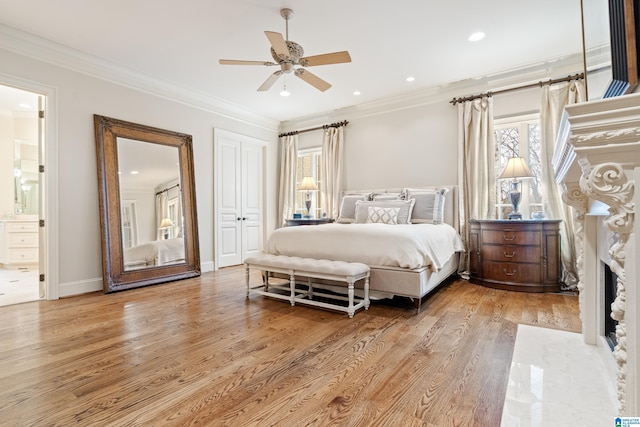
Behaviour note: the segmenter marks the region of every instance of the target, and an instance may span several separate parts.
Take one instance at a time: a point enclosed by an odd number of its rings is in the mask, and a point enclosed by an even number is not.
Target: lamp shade
[[[502,173],[499,177],[499,179],[516,178],[533,177],[533,175],[530,170],[524,158],[520,157],[512,157],[514,158],[509,158]]]
[[[318,189],[317,185],[312,177],[304,177],[301,183],[296,190],[301,191],[317,191]]]
[[[171,219],[167,217],[168,218],[163,218],[160,225],[159,229],[164,229],[169,228],[174,226],[174,225]]]

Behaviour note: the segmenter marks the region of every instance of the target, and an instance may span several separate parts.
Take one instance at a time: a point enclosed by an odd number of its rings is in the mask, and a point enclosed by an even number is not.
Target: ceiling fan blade
[[[327,90],[331,87],[331,84],[323,80],[317,76],[306,70],[301,68],[295,69],[295,75],[316,88],[317,89],[323,92]]]
[[[265,81],[258,89],[258,91],[268,91],[279,78],[283,73],[283,71],[282,70],[278,70],[269,76]]]
[[[225,65],[267,65],[265,66],[279,65],[277,64],[272,62],[266,61],[258,61],[240,60],[236,60],[220,59],[218,64]]]
[[[269,40],[270,43],[276,54],[284,59],[289,59],[290,55],[287,45],[281,33],[273,32],[269,31],[265,31],[265,34]]]
[[[334,64],[341,63],[346,63],[351,62],[351,58],[348,51],[339,51],[341,52],[336,52],[312,56],[301,58],[300,64],[304,66],[313,66]]]

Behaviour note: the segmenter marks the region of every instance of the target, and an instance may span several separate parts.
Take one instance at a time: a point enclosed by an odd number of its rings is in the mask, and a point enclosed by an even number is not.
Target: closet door
[[[240,171],[242,163],[241,142],[224,134],[217,137],[216,163],[216,193],[215,198],[217,202],[217,240],[214,245],[217,252],[218,263],[217,267],[225,267],[242,263],[242,187]]]
[[[264,227],[264,199],[263,144],[259,140],[225,131],[215,130],[215,168],[215,192],[216,228],[215,238],[216,264],[217,268],[241,264],[245,258],[262,250]]]
[[[262,200],[263,202],[262,157],[262,147],[246,143],[242,144],[242,193],[241,197],[242,205],[242,260],[249,256],[259,253],[262,249],[263,223]]]

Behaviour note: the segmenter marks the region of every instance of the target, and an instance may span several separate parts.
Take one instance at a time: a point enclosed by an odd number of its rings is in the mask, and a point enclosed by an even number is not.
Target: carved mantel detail
[[[584,296],[583,292],[584,288],[584,227],[585,215],[588,210],[588,198],[577,183],[563,184],[562,199],[564,203],[572,207],[574,215],[574,237],[576,252],[576,268],[578,275],[578,281],[577,288],[579,292],[580,319],[584,322]]]
[[[640,180],[640,93],[586,102],[565,107],[552,162],[556,181],[563,189],[563,203],[574,207],[574,226],[577,267],[579,274],[580,307],[584,342],[602,348],[603,361],[615,371],[620,416],[636,416],[640,411],[640,273],[640,231],[635,222],[635,182]],[[611,354],[603,336],[605,311],[602,296],[603,287],[602,274],[603,263],[607,263],[617,277],[617,295],[611,306],[611,317],[618,321],[616,328],[617,345]]]
[[[611,263],[611,269],[618,276],[616,300],[611,305],[612,312],[611,317],[618,321],[616,328],[617,345],[614,350],[614,356],[618,365],[618,396],[621,410],[624,414],[626,401],[625,396],[626,382],[627,344],[625,316],[626,306],[626,275],[625,266],[627,245],[634,225],[634,205],[633,200],[634,182],[628,180],[621,165],[614,163],[606,163],[595,166],[590,170],[584,170],[579,184],[583,190],[590,198],[601,201],[609,205],[609,213],[604,222],[608,229],[616,234],[617,240],[610,249]]]

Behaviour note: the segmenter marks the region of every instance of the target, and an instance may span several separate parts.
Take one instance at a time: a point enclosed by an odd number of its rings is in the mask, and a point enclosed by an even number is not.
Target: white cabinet
[[[26,266],[34,266],[39,264],[39,253],[38,249],[39,239],[39,234],[38,221],[2,220],[0,223],[0,265],[4,268],[16,268]]]
[[[264,222],[264,201],[263,150],[267,142],[221,130],[215,130],[215,195],[215,250],[216,268],[241,264],[247,256],[261,252],[263,244]]]

